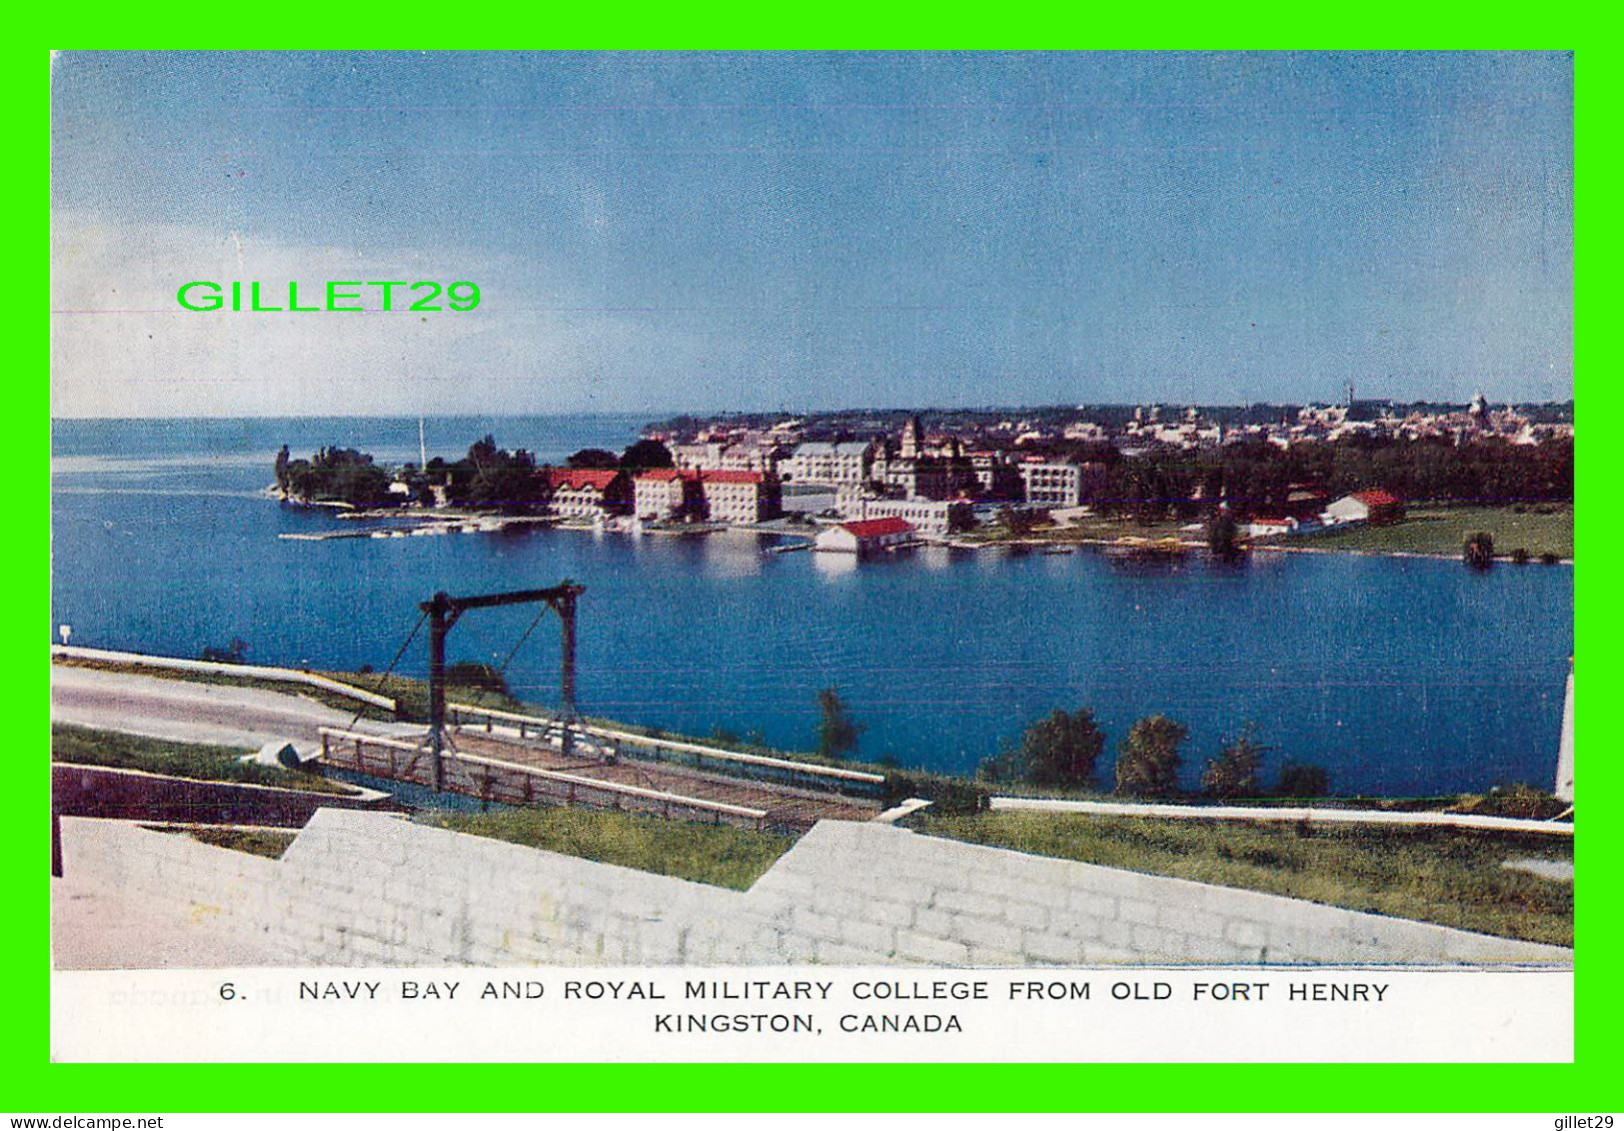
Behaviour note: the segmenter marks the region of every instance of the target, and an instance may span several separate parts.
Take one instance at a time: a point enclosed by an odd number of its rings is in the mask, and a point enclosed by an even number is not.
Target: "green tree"
[[[612,470],[619,468],[619,459],[611,451],[589,448],[576,451],[566,458],[566,465],[573,469]]]
[[[1479,531],[1469,535],[1465,541],[1463,549],[1463,562],[1474,569],[1487,569],[1494,564],[1494,542],[1491,534]]]
[[[619,467],[632,472],[675,467],[671,451],[661,442],[644,438],[627,447],[620,458]]]
[[[1201,780],[1202,791],[1209,796],[1222,799],[1255,796],[1261,792],[1259,777],[1262,759],[1268,748],[1256,740],[1254,726],[1250,722],[1243,727],[1239,736],[1222,748],[1217,759],[1208,759]]]
[[[1239,556],[1238,527],[1233,517],[1226,511],[1221,510],[1214,513],[1206,527],[1206,535],[1209,551],[1212,557],[1223,560],[1232,560]]]
[[[1323,767],[1312,764],[1288,763],[1281,768],[1276,791],[1278,795],[1286,797],[1309,798],[1328,796],[1330,788],[1329,774]]]
[[[1160,714],[1137,721],[1120,745],[1115,768],[1115,792],[1122,795],[1141,797],[1159,797],[1172,795],[1178,791],[1178,770],[1181,763],[1180,747],[1189,732],[1184,726]]]
[[[855,753],[863,727],[853,719],[837,688],[832,686],[818,692],[817,698],[821,716],[817,731],[819,755],[832,758],[845,758]]]
[[[1034,509],[1005,505],[997,512],[997,522],[1004,533],[1013,537],[1023,537],[1031,533],[1040,523],[1043,517],[1040,512]]]
[[[1019,753],[1019,748],[1014,746],[1006,746],[997,753],[984,759],[978,764],[975,775],[977,780],[994,783],[1004,783],[1019,780],[1019,771],[1016,763]]]
[[[456,484],[455,501],[462,505],[485,508],[498,507],[520,509],[542,503],[545,494],[544,479],[538,472],[533,455],[522,448],[511,453],[497,446],[492,436],[488,435],[470,447],[468,457],[462,461],[453,477]]]
[[[989,766],[989,777],[1004,774],[1011,778],[1046,786],[1080,786],[1088,784],[1094,776],[1097,761],[1104,748],[1105,736],[1097,724],[1090,709],[1084,708],[1072,713],[1059,709],[1027,728],[1019,745],[1002,765],[996,758]]]
[[[288,445],[284,444],[280,449],[275,460],[275,477],[278,488],[284,496],[289,492],[289,476],[288,472],[290,461],[290,453]]]
[[[298,502],[339,501],[363,508],[395,505],[399,500],[389,493],[390,474],[375,464],[371,455],[353,449],[337,448],[321,448],[310,461],[300,460],[278,461],[289,498]]]

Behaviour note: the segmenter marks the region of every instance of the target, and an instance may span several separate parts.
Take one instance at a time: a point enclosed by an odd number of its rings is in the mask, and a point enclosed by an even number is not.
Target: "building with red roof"
[[[551,493],[550,512],[566,518],[616,514],[625,511],[632,501],[631,479],[623,471],[611,469],[547,468],[546,474]]]
[[[776,476],[758,471],[703,469],[698,472],[698,481],[704,508],[709,521],[737,525],[751,525],[778,517],[782,512],[781,486]]]
[[[842,523],[831,527],[820,533],[815,540],[815,549],[820,551],[865,554],[894,547],[913,541],[916,533],[913,525],[900,517],[884,517]]]
[[[1339,499],[1327,506],[1322,517],[1327,525],[1358,523],[1381,525],[1400,521],[1404,515],[1404,504],[1398,497],[1383,489],[1375,488],[1355,492]]]
[[[670,468],[646,471],[637,476],[634,483],[635,514],[642,519],[655,521],[693,518],[731,525],[751,525],[777,517],[782,513],[781,487],[775,475],[758,471],[719,469]]]
[[[696,517],[702,513],[702,495],[697,472],[673,468],[647,470],[636,476],[634,482],[634,513],[643,520],[658,521]]]

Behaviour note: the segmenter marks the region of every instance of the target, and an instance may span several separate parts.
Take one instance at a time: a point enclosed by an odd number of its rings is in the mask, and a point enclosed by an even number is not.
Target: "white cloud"
[[[57,219],[53,263],[53,416],[377,415],[428,412],[496,413],[636,409],[682,402],[693,393],[690,374],[702,370],[717,351],[708,336],[660,326],[661,316],[607,312],[575,306],[544,265],[440,251],[302,246],[234,232],[175,225],[121,226],[83,215]],[[328,280],[388,279],[474,280],[482,287],[482,305],[472,312],[413,313],[189,312],[178,305],[175,291],[190,280],[262,280],[266,306],[289,279],[299,281],[302,303]]]

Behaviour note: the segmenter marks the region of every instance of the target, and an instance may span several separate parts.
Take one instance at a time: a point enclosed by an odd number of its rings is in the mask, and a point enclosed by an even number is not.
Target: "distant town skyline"
[[[1495,404],[1572,398],[1572,56],[1565,53],[1245,54],[346,54],[64,52],[53,69],[53,415],[62,416],[394,415],[830,411],[857,405],[940,407],[1337,402],[1351,379],[1361,398],[1464,403],[1480,390]],[[285,282],[383,278],[477,281],[483,304],[468,314],[203,314],[179,310],[174,289],[192,279]]]

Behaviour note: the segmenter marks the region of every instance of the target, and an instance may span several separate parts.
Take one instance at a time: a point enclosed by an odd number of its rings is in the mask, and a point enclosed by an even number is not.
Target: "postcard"
[[[1574,755],[1573,59],[1571,53],[996,52],[64,52],[52,66],[52,1057],[66,1061],[348,1060],[1050,1062],[1573,1061]]]

